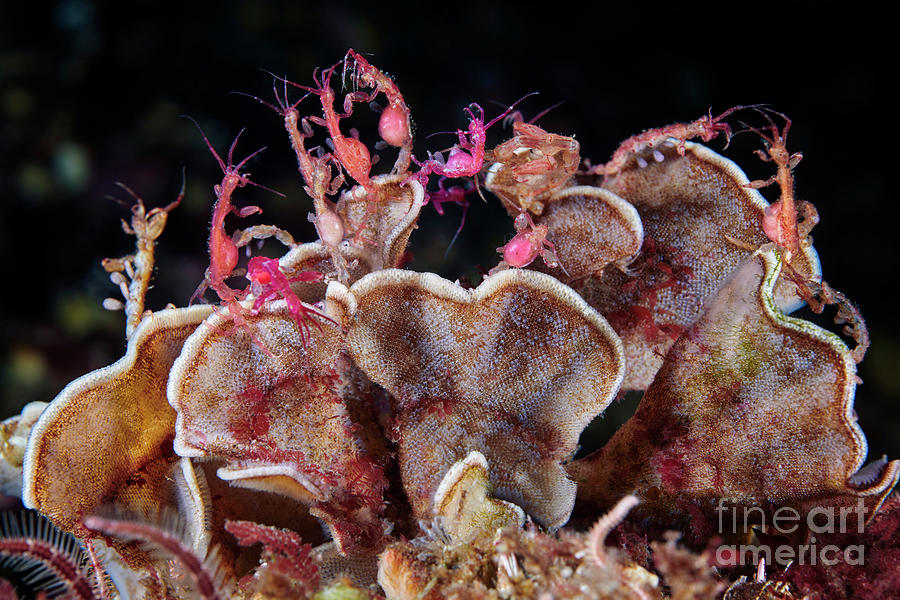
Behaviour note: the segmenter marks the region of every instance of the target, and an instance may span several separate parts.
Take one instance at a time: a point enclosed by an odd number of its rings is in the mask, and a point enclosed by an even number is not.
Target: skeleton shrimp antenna
[[[261,147],[243,159],[236,165],[232,164],[234,150],[240,137],[246,128],[241,129],[233,141],[227,154],[228,166],[218,154],[203,130],[194,118],[184,114],[178,116],[188,119],[196,126],[208,148],[218,163],[223,172],[227,174],[228,169],[232,169],[236,173],[250,160],[268,148],[265,146]],[[273,189],[254,182],[247,179],[245,183],[267,191],[285,198],[285,194]]]

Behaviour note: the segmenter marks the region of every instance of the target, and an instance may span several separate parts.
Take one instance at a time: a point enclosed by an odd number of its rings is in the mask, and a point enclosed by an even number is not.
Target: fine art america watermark
[[[794,534],[804,528],[809,534],[806,543],[798,545],[784,543],[779,545],[761,544],[723,544],[716,549],[715,560],[718,565],[758,565],[762,559],[766,565],[776,564],[784,568],[790,564],[831,566],[841,562],[851,565],[863,565],[865,561],[865,546],[861,544],[849,545],[842,547],[832,544],[820,544],[815,535],[854,533],[864,533],[866,509],[861,498],[855,506],[827,507],[814,507],[804,514],[791,507],[780,507],[770,515],[759,506],[731,506],[720,500],[715,510],[718,518],[718,533],[727,537],[732,534],[746,534],[752,530],[763,531],[773,538]]]

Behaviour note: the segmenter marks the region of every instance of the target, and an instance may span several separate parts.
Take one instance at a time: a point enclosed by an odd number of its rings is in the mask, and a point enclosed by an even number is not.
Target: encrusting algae
[[[850,301],[826,284],[809,233],[818,218],[812,205],[793,198],[793,170],[800,158],[786,149],[790,119],[765,107],[737,107],[720,115],[646,131],[624,142],[605,165],[583,161],[579,142],[517,119],[511,138],[490,149],[486,130],[514,108],[488,121],[478,104],[466,109],[468,124],[448,153],[413,154],[412,116],[396,83],[353,50],[306,86],[276,77],[273,101],[255,98],[281,116],[312,206],[318,239],[304,244],[273,224],[227,231],[225,215],[249,216],[260,211],[239,198],[251,181],[235,154],[238,138],[222,156],[206,141],[221,168],[209,238],[210,265],[195,298],[216,294],[216,302],[148,311],[143,307],[157,241],[183,194],[165,208],[147,211],[138,196],[126,232],[137,237],[136,254],[103,263],[125,299],[103,303],[126,311],[128,348],[123,359],[71,382],[50,404],[32,404],[0,426],[2,491],[17,496],[51,525],[0,529],[0,567],[8,564],[48,574],[28,579],[36,590],[82,598],[360,599],[515,598],[840,598],[838,577],[871,599],[900,593],[900,577],[882,578],[851,551],[864,544],[900,561],[898,499],[890,495],[900,475],[900,462],[883,459],[864,467],[869,448],[853,413],[857,366],[869,344],[864,321]],[[482,192],[501,201],[515,228],[496,265],[477,287],[404,268],[420,212]],[[701,144],[733,135],[727,119],[740,110],[777,171],[771,181],[750,182],[737,165]],[[581,432],[625,389],[644,392],[638,409],[603,448],[576,459]],[[377,133],[350,134],[342,119],[372,103],[382,102]],[[817,312],[834,305],[845,337],[788,314],[806,303]],[[241,266],[239,249],[271,236],[289,248],[280,259],[256,256]],[[52,548],[63,533],[77,537],[88,565]],[[858,529],[822,532],[812,514],[858,522]],[[389,171],[374,173],[374,147],[397,157]],[[780,196],[771,205],[758,190],[776,183]],[[745,519],[741,527],[723,527],[725,513]],[[0,577],[0,594],[25,593]],[[780,528],[786,514],[797,527]]]

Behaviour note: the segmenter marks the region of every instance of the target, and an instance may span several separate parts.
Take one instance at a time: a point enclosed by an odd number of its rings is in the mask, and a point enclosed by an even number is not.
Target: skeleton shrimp
[[[649,129],[622,142],[611,158],[609,162],[591,167],[586,171],[587,175],[603,175],[604,180],[622,171],[632,155],[637,155],[638,166],[645,167],[648,163],[640,154],[650,151],[655,162],[660,162],[665,158],[658,148],[662,145],[676,143],[679,155],[684,156],[686,141],[698,137],[706,144],[722,134],[726,137],[726,147],[732,136],[731,127],[723,120],[736,111],[760,106],[761,105],[734,106],[714,118],[710,109],[707,115],[688,123],[675,123],[664,127]]]
[[[262,211],[258,206],[250,206],[239,209],[232,204],[232,195],[236,189],[251,185],[268,189],[251,182],[248,174],[241,173],[241,169],[246,163],[266,148],[260,148],[235,165],[233,163],[233,152],[240,137],[244,130],[238,133],[228,151],[226,165],[201,129],[201,135],[223,172],[222,182],[213,187],[217,200],[214,207],[208,242],[210,262],[202,282],[191,298],[191,303],[203,294],[207,288],[212,288],[224,303],[236,302],[243,297],[243,293],[232,289],[226,284],[226,280],[231,276],[238,263],[238,246],[225,231],[224,222],[227,215],[232,213],[245,217]]]
[[[319,96],[324,118],[314,117],[307,118],[314,123],[327,128],[334,148],[334,155],[345,171],[369,193],[374,192],[374,187],[369,176],[373,162],[369,151],[364,143],[354,137],[344,137],[340,130],[339,122],[341,118],[345,118],[351,114],[354,97],[350,95],[346,96],[344,102],[344,114],[337,114],[334,108],[335,94],[330,85],[330,81],[335,69],[336,65],[332,65],[322,76],[320,81],[315,74],[316,87],[314,88],[287,81],[291,85]]]
[[[305,148],[305,140],[314,135],[308,118],[301,119],[297,107],[311,92],[292,103],[288,100],[288,80],[273,75],[274,81],[282,81],[284,88],[281,96],[273,81],[273,93],[276,104],[272,104],[255,96],[243,94],[259,102],[281,115],[293,150],[297,158],[299,170],[306,184],[304,189],[313,200],[315,212],[309,219],[315,226],[320,239],[331,255],[339,280],[346,282],[348,278],[346,261],[340,251],[339,245],[344,240],[345,230],[343,221],[337,213],[333,202],[326,199],[339,191],[345,181],[338,162],[338,174],[332,178],[332,162],[337,162],[334,156],[330,154],[315,156]]]
[[[102,261],[102,266],[110,275],[111,281],[119,287],[125,303],[113,298],[104,299],[103,306],[109,310],[117,310],[124,309],[126,316],[126,338],[130,338],[144,316],[145,297],[149,288],[155,262],[154,256],[157,237],[161,235],[166,225],[169,213],[181,203],[185,190],[184,170],[181,189],[175,200],[166,206],[146,210],[143,200],[130,188],[122,183],[116,183],[134,199],[131,209],[132,215],[130,224],[123,219],[121,223],[124,232],[136,237],[136,253],[117,259],[107,258]]]
[[[531,218],[527,211],[523,211],[516,217],[514,224],[517,234],[505,245],[496,250],[504,257],[499,264],[488,273],[491,274],[503,270],[509,267],[520,268],[528,266],[540,255],[546,265],[551,268],[561,267],[559,259],[554,244],[546,239],[548,232],[548,225],[536,225]]]
[[[418,163],[422,169],[414,176],[424,184],[428,176],[433,173],[449,178],[473,177],[479,173],[483,166],[485,152],[486,132],[493,124],[507,116],[519,102],[537,92],[533,92],[521,98],[499,115],[485,125],[484,120],[484,112],[480,105],[473,103],[466,107],[465,111],[470,117],[467,131],[457,130],[458,144],[451,148],[446,163],[442,160],[440,154],[431,156],[423,163]],[[473,108],[479,112],[477,117]]]
[[[453,185],[449,187],[445,187],[446,177],[441,177],[438,182],[438,190],[430,193],[427,202],[430,201],[438,215],[443,216],[445,212],[443,204],[449,202],[455,203],[461,207],[462,213],[460,223],[449,244],[445,253],[444,258],[445,258],[464,227],[465,220],[470,203],[467,197],[475,190],[474,186],[465,186]]]
[[[386,96],[388,104],[381,112],[378,125],[379,134],[384,142],[401,150],[393,168],[393,173],[403,173],[408,170],[412,155],[412,137],[411,116],[402,94],[392,79],[371,64],[351,48],[344,59],[344,76],[348,69],[348,61],[352,61],[352,78],[355,85],[367,88],[374,88],[373,92],[369,94],[359,91],[352,92],[345,97],[345,111],[349,111],[348,102],[364,102],[373,103],[377,94],[382,93]]]
[[[754,151],[764,162],[774,162],[777,168],[776,174],[767,180],[752,181],[747,187],[758,189],[777,182],[781,192],[778,200],[765,209],[761,224],[764,231],[769,239],[793,254],[798,253],[800,246],[800,236],[797,218],[797,210],[794,194],[794,183],[792,171],[802,159],[802,153],[790,153],[786,147],[786,140],[792,121],[785,115],[769,109],[764,111],[757,109],[768,121],[768,126],[761,129],[747,126],[747,130],[757,134],[763,139],[766,149]],[[772,114],[779,116],[785,120],[784,128],[780,130],[772,119]]]
[[[307,344],[310,338],[310,322],[321,331],[321,325],[313,317],[325,320],[334,323],[334,321],[322,312],[311,306],[300,301],[290,286],[290,282],[304,282],[321,281],[323,277],[322,273],[315,271],[302,272],[297,276],[289,278],[283,273],[277,259],[258,256],[249,259],[247,278],[251,281],[250,289],[255,298],[251,313],[255,316],[270,298],[279,296],[285,300],[289,312],[297,324],[299,329],[303,346]]]
[[[228,310],[228,318],[233,322],[235,327],[244,329],[253,341],[269,355],[270,351],[257,337],[245,317],[245,310],[240,303],[256,283],[256,290],[260,295],[250,312],[256,315],[268,297],[279,294],[287,301],[291,313],[297,321],[304,345],[309,338],[308,321],[312,313],[328,320],[328,317],[302,304],[288,285],[290,281],[280,272],[277,260],[258,257],[251,259],[249,276],[251,280],[251,286],[244,290],[234,290],[225,281],[233,275],[237,264],[239,247],[247,244],[251,239],[273,235],[291,248],[295,245],[290,234],[272,226],[256,226],[235,233],[234,237],[229,237],[225,231],[224,222],[227,215],[232,212],[242,217],[261,212],[260,207],[252,206],[239,209],[232,204],[232,195],[237,188],[253,185],[278,193],[250,181],[249,174],[241,172],[242,167],[265,148],[259,149],[235,165],[233,161],[233,153],[242,131],[235,138],[227,154],[227,165],[218,154],[201,129],[201,135],[223,171],[223,179],[214,189],[217,199],[213,212],[209,241],[210,263],[203,281],[194,294],[192,301],[201,295],[208,288],[212,288]],[[298,281],[313,281],[322,278],[321,273],[309,272],[292,279]]]
[[[485,186],[499,197],[509,207],[515,210],[526,210],[539,216],[544,208],[544,200],[569,181],[577,171],[580,160],[580,145],[574,138],[550,133],[531,123],[516,121],[513,125],[514,136],[494,148],[490,154],[494,162],[486,177]]]

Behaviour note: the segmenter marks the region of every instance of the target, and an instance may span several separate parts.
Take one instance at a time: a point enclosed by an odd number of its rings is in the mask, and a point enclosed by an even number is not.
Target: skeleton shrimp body
[[[472,177],[479,173],[483,165],[486,137],[486,129],[506,114],[500,115],[485,126],[483,109],[477,104],[473,104],[465,109],[471,120],[466,131],[457,130],[458,144],[451,149],[446,162],[442,162],[439,158],[431,157],[421,164],[422,169],[417,173],[417,177],[423,178],[433,173],[449,178]],[[478,110],[480,114],[476,117],[472,107]]]
[[[354,137],[344,137],[340,131],[339,120],[348,116],[352,113],[352,107],[353,99],[348,95],[344,102],[344,114],[338,115],[334,108],[335,94],[329,84],[336,65],[327,70],[320,80],[316,78],[316,87],[310,87],[291,82],[287,82],[293,86],[307,91],[319,96],[324,118],[308,117],[313,123],[326,127],[331,137],[331,142],[334,148],[334,156],[346,172],[369,192],[375,191],[369,176],[372,165],[371,155],[364,143]]]
[[[732,134],[731,127],[723,120],[736,111],[756,106],[737,106],[727,110],[714,118],[711,112],[690,123],[675,123],[664,127],[649,129],[622,142],[611,158],[609,162],[589,168],[586,174],[593,175],[604,175],[604,180],[622,171],[632,155],[637,155],[639,166],[647,166],[647,161],[639,155],[650,152],[657,163],[664,159],[659,147],[665,144],[677,145],[678,154],[683,156],[685,152],[685,142],[698,137],[706,144],[722,134],[726,136],[726,142],[730,141]]]
[[[223,171],[223,180],[213,188],[217,199],[213,213],[208,241],[210,261],[204,280],[193,295],[192,301],[201,295],[208,288],[212,288],[223,302],[233,302],[240,299],[243,295],[228,286],[226,281],[232,274],[238,263],[238,246],[225,231],[224,222],[227,215],[233,212],[243,217],[262,212],[258,206],[251,206],[238,209],[232,205],[232,195],[235,190],[250,184],[249,175],[240,172],[241,168],[252,158],[261,152],[264,148],[257,150],[234,166],[232,159],[234,149],[243,130],[234,139],[227,156],[228,164],[225,163],[202,132],[204,140]]]
[[[509,268],[523,268],[531,264],[539,255],[546,265],[551,268],[561,267],[555,245],[547,239],[548,228],[545,224],[536,225],[527,211],[522,211],[515,219],[514,224],[517,234],[505,245],[496,249],[503,257],[497,267],[491,270],[490,274]]]
[[[198,298],[208,286],[214,290],[228,310],[227,317],[234,323],[234,327],[244,329],[254,342],[269,354],[268,349],[258,339],[245,317],[246,309],[239,303],[252,291],[257,297],[249,313],[256,315],[267,300],[274,296],[280,296],[287,302],[290,312],[299,327],[303,344],[309,340],[309,324],[314,316],[330,320],[326,315],[302,303],[290,287],[290,281],[312,281],[321,280],[323,274],[316,272],[305,272],[290,280],[281,272],[278,260],[264,257],[252,257],[248,266],[248,274],[251,284],[246,290],[234,290],[225,281],[233,275],[238,262],[238,249],[252,239],[274,236],[290,247],[294,246],[293,240],[289,234],[273,226],[260,225],[236,232],[234,236],[229,236],[225,230],[225,219],[232,212],[243,218],[262,211],[258,206],[250,206],[239,209],[232,204],[232,196],[236,189],[255,184],[249,180],[249,174],[241,173],[242,167],[263,149],[257,150],[236,165],[233,164],[233,152],[239,138],[240,132],[233,142],[227,155],[227,165],[218,154],[204,134],[204,140],[223,171],[223,180],[213,188],[217,199],[213,212],[209,240],[210,263],[203,282],[193,296]]]
[[[302,302],[290,286],[290,282],[305,282],[322,281],[322,273],[314,271],[301,272],[298,276],[289,279],[282,271],[278,260],[260,256],[251,258],[249,263],[247,277],[251,282],[251,290],[255,298],[250,314],[257,314],[266,302],[271,298],[279,296],[285,300],[289,312],[298,326],[304,346],[310,338],[310,322],[321,331],[321,326],[313,317],[333,322],[327,315],[313,307]]]
[[[410,112],[400,91],[392,79],[371,64],[351,48],[345,57],[344,68],[346,73],[348,61],[353,60],[353,77],[355,85],[375,89],[369,94],[357,91],[347,95],[345,102],[367,102],[372,103],[378,94],[382,93],[386,96],[388,103],[381,113],[378,125],[379,134],[386,144],[402,149],[393,169],[395,173],[405,172],[410,164],[412,144],[412,132]]]

